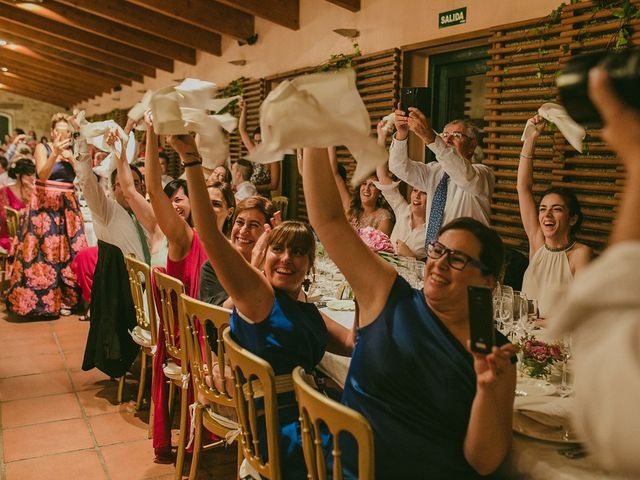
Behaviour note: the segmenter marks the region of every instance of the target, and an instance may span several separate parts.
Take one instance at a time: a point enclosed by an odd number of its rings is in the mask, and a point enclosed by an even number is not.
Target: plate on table
[[[332,300],[327,302],[326,306],[332,310],[339,311],[355,311],[355,302],[352,300]]]
[[[519,378],[516,388],[516,396],[549,396],[555,394],[557,390],[555,386],[544,380],[527,378]]]
[[[538,422],[515,410],[513,416],[513,431],[525,436],[536,439],[550,442],[567,444],[580,443],[576,435],[568,425],[566,430],[563,426],[551,427]]]

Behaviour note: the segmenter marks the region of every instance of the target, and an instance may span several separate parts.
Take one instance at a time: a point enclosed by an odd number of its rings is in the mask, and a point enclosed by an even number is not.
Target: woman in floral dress
[[[7,299],[8,310],[21,316],[36,317],[54,317],[68,314],[79,302],[80,290],[70,264],[77,252],[87,247],[83,220],[73,185],[74,175],[72,146],[72,129],[67,115],[59,113],[52,116],[51,127],[52,143],[40,144],[36,147],[35,158],[37,177],[35,189],[30,201],[25,219],[19,231],[14,263]]]

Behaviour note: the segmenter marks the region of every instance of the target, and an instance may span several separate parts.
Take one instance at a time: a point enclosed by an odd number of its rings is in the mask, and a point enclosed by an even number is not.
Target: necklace
[[[575,239],[574,241],[560,247],[552,247],[548,246],[545,242],[544,246],[548,251],[553,252],[561,252],[570,250],[576,243]]]

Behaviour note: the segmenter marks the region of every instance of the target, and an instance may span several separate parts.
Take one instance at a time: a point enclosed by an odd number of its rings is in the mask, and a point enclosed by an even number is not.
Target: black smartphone
[[[403,87],[401,90],[401,98],[400,100],[401,108],[408,116],[408,107],[414,107],[418,109],[427,117],[429,117],[431,113],[431,87]]]
[[[493,314],[493,308],[492,293],[491,289],[484,287],[468,286],[468,298],[471,350],[478,353],[489,354],[495,344],[495,332]]]

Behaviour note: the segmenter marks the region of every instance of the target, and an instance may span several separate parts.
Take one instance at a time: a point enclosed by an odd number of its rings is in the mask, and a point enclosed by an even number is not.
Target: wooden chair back
[[[152,345],[156,345],[157,341],[157,323],[155,306],[153,298],[153,293],[151,281],[150,267],[144,262],[137,259],[132,255],[125,255],[125,262],[128,274],[131,291],[134,303],[137,325],[141,328],[151,333]]]
[[[234,391],[228,392],[225,380],[214,382],[210,381],[211,386],[208,385],[206,376],[211,376],[217,362],[220,374],[224,375],[226,360],[226,355],[222,336],[223,332],[229,325],[231,311],[223,308],[196,300],[186,294],[182,294],[181,299],[186,320],[188,347],[188,353],[191,369],[191,377],[197,394],[204,396],[209,402],[235,409]]]
[[[286,391],[292,388],[290,375],[281,376],[282,383],[286,383],[285,377],[289,378],[289,386],[283,385],[278,388],[273,370],[269,363],[245,349],[232,339],[230,329],[226,328],[223,335],[226,352],[231,364],[235,380],[235,390],[236,408],[241,432],[239,445],[246,461],[262,476],[272,480],[277,480],[281,479],[279,445],[279,426],[277,402],[277,393]],[[263,458],[261,454],[258,432],[259,421],[265,421],[268,462]],[[263,400],[262,406],[257,402]]]
[[[13,239],[17,237],[19,227],[20,219],[20,215],[18,211],[11,207],[5,205],[5,213],[8,230],[9,238]]]
[[[327,469],[321,437],[321,426],[326,427],[330,434],[333,445],[331,451],[333,459],[332,479],[343,480],[340,440],[340,432],[347,432],[352,435],[358,445],[358,478],[362,480],[374,479],[374,450],[373,433],[368,421],[359,413],[329,398],[318,391],[315,387],[315,382],[312,376],[307,374],[301,367],[296,367],[292,374],[295,391],[300,413],[301,429],[305,462],[308,472],[308,478],[312,480],[325,480],[327,476]]]
[[[158,311],[164,332],[167,355],[180,361],[181,369],[184,376],[188,371],[187,346],[185,342],[181,340],[182,332],[186,332],[185,318],[180,297],[184,292],[184,286],[181,281],[154,268],[153,273],[159,296],[159,307]]]
[[[272,202],[276,209],[281,212],[281,216],[282,220],[288,219],[288,207],[289,201],[288,197],[284,196],[276,196],[272,198]]]

